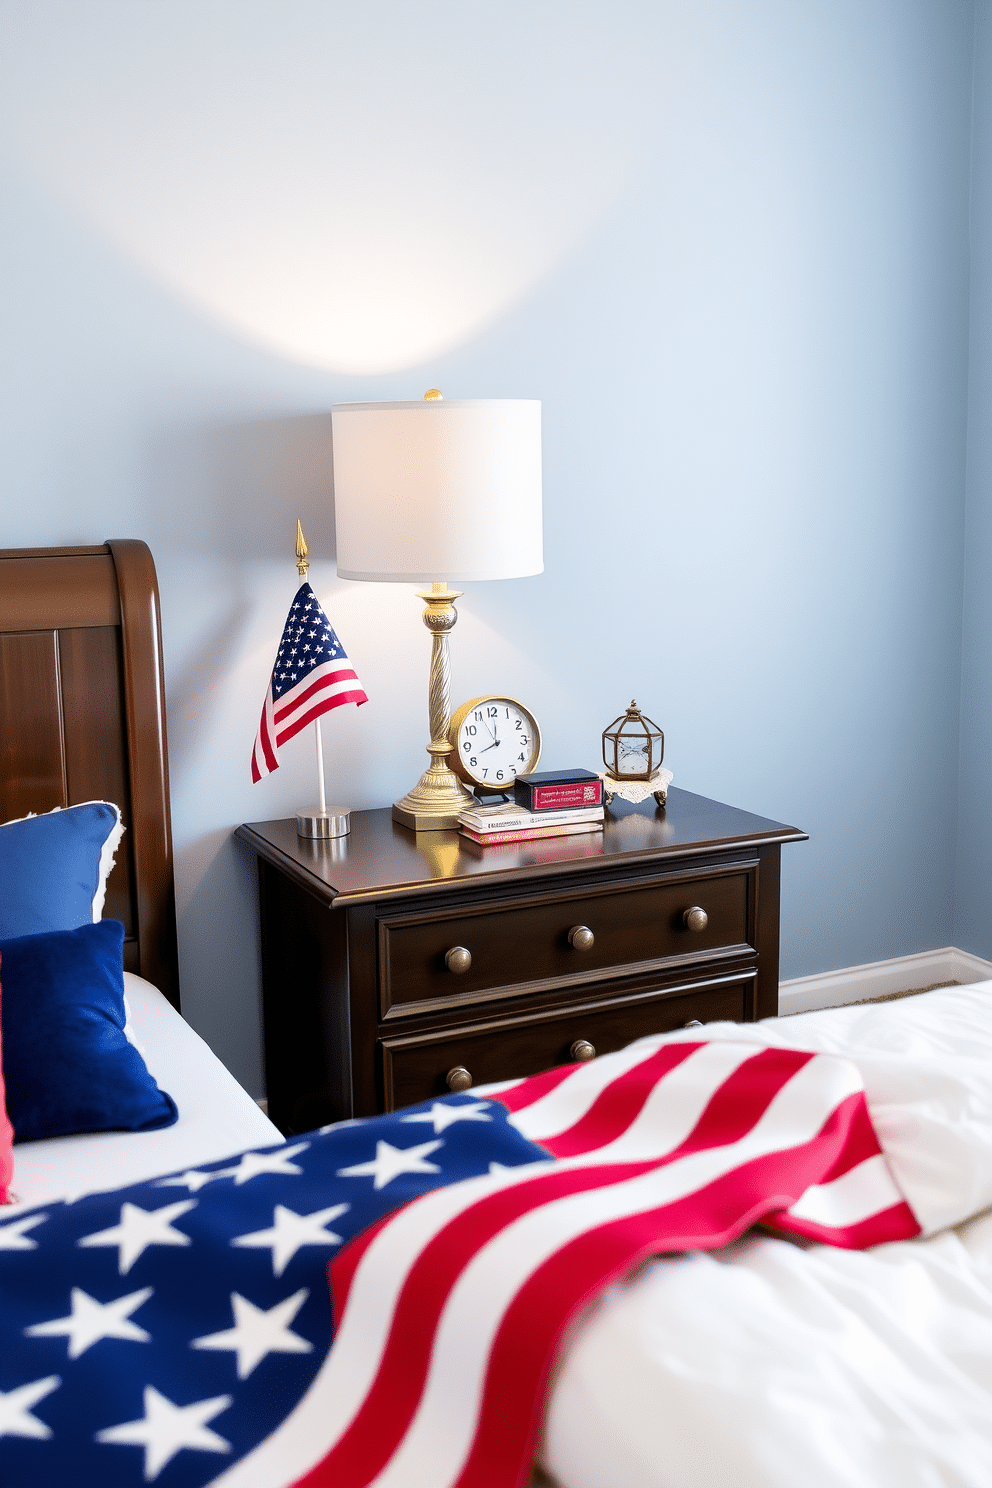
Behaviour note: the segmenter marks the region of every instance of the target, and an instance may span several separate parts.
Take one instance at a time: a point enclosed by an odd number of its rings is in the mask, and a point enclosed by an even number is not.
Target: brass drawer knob
[[[596,1057],[596,1051],[594,1045],[590,1042],[584,1039],[580,1039],[573,1042],[570,1048],[570,1056],[574,1061],[581,1062],[587,1061]]]
[[[448,970],[454,974],[462,974],[468,971],[472,963],[472,956],[470,951],[462,946],[454,946],[447,951],[444,959]]]
[[[694,1028],[700,1028],[704,1026],[701,1021],[696,1019],[690,1019],[682,1026],[687,1029]]]
[[[708,916],[706,910],[699,906],[694,906],[684,910],[683,919],[684,923],[690,931],[699,932],[705,930],[708,924]]]
[[[574,948],[580,951],[585,951],[591,949],[595,939],[593,931],[587,927],[582,925],[572,926],[568,933],[568,943]]]
[[[461,1092],[469,1089],[473,1083],[473,1078],[471,1074],[465,1067],[459,1066],[450,1069],[446,1076],[446,1084],[452,1092]]]

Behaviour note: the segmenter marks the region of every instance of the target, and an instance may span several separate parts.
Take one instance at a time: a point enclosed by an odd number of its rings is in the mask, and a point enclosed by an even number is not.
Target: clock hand
[[[483,747],[485,748],[478,752],[486,752],[494,747],[498,747],[500,743],[500,740],[494,736],[494,740],[493,744]]]

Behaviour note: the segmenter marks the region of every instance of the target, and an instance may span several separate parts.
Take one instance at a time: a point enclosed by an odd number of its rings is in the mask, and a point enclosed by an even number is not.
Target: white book
[[[603,805],[534,812],[514,803],[506,803],[489,807],[467,807],[459,814],[458,821],[478,833],[523,829],[571,823],[598,822],[604,819]]]

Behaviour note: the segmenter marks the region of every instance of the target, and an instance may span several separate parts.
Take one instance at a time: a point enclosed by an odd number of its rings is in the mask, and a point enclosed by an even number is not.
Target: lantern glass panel
[[[664,754],[664,736],[662,730],[637,708],[633,700],[625,715],[615,719],[603,733],[603,757],[607,772],[618,778],[647,780],[661,767]]]

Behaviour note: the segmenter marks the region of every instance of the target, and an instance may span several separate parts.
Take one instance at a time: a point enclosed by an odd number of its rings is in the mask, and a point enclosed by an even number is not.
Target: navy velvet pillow
[[[3,974],[2,1053],[8,1113],[16,1142],[67,1134],[118,1129],[143,1130],[172,1125],[179,1115],[172,1098],[160,1090],[140,1055],[124,1035],[123,926],[111,919],[73,929],[0,941]]]

